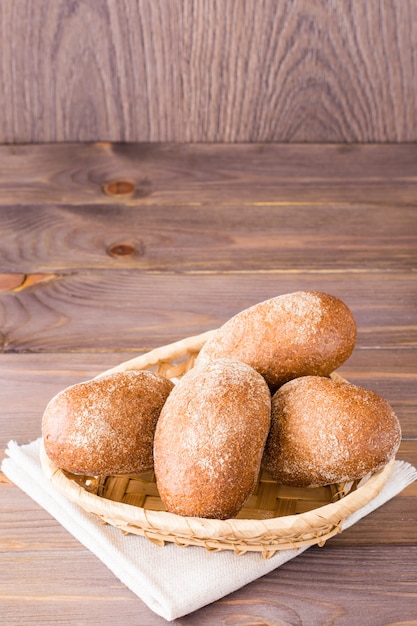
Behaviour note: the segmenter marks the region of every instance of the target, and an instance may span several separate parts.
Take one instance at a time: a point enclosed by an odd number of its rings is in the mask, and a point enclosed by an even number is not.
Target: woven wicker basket
[[[317,488],[291,488],[280,485],[264,472],[260,475],[256,489],[236,518],[229,520],[220,520],[184,517],[166,512],[158,493],[153,472],[139,475],[96,477],[75,475],[62,471],[51,462],[42,447],[41,461],[44,472],[58,491],[87,511],[96,515],[104,522],[112,525],[125,532],[144,536],[161,547],[168,541],[181,546],[198,545],[212,551],[233,550],[237,555],[249,552],[260,552],[264,558],[269,558],[278,550],[307,546],[315,544],[322,545],[331,537],[342,530],[343,520],[375,497],[382,488],[392,471],[393,461],[376,473],[358,481]],[[201,348],[214,331],[209,332],[158,348],[148,353],[125,362],[100,375],[131,369],[152,369],[171,379],[178,379],[193,366],[195,358]],[[335,378],[341,378],[336,374],[331,375]]]

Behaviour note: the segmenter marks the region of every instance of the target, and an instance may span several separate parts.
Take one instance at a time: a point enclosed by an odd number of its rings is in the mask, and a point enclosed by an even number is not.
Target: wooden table
[[[397,457],[417,465],[417,210],[417,146],[277,145],[116,145],[103,143],[0,147],[0,330],[1,344],[0,449],[12,438],[23,444],[40,436],[41,415],[48,400],[58,391],[145,350],[216,327],[239,310],[263,299],[299,289],[318,289],[340,296],[353,310],[359,329],[356,350],[340,371],[348,380],[379,392],[392,404],[401,422],[404,437]],[[417,483],[322,548],[315,547],[270,574],[231,595],[176,622],[183,625],[334,624],[338,626],[417,624]],[[0,606],[1,624],[90,624],[157,625],[165,623],[117,580],[111,572],[26,495],[0,474],[1,543]]]

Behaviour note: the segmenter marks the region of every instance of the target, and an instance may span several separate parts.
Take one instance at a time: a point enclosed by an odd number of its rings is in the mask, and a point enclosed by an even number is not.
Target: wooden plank
[[[275,571],[267,577],[260,579],[250,586],[262,596],[261,605],[252,603],[243,589],[221,602],[229,608],[241,609],[243,616],[242,624],[261,619],[273,624],[279,620],[287,624],[310,624],[314,626],[335,623],[345,626],[360,624],[364,626],[377,626],[381,624],[400,624],[409,621],[412,625],[416,614],[415,599],[416,577],[414,548],[406,555],[407,548],[388,548],[376,551],[372,548],[362,547],[347,549],[332,548],[330,542],[324,555],[321,548],[313,548]],[[207,609],[207,617],[215,616],[215,606]],[[394,582],[393,570],[399,573]]]
[[[112,140],[110,141],[297,142],[411,142],[417,139],[416,79],[413,52],[416,35],[415,0],[396,2],[373,0],[363,3],[296,0],[226,1],[125,0],[62,4],[49,0],[2,0],[0,26],[0,105],[2,112],[0,143]]]
[[[65,204],[77,205],[98,204],[139,207],[152,206],[229,207],[290,205],[287,212],[300,205],[312,205],[311,212],[323,204],[333,204],[337,220],[337,208],[353,202],[367,206],[380,202],[391,207],[406,204],[416,206],[417,177],[416,172],[417,144],[381,145],[193,144],[114,144],[100,142],[92,144],[73,144],[0,146],[0,205]],[[106,194],[105,185],[113,181],[127,181],[128,185],[110,187],[117,195]],[[368,234],[374,236],[380,231],[377,227]]]
[[[317,271],[401,271],[417,269],[417,211],[413,206],[332,205],[229,206],[191,207],[122,207],[114,204],[83,207],[56,205],[0,206],[0,235],[2,239],[1,273],[16,272],[35,273],[30,282],[48,280],[57,272],[83,268],[188,271],[289,271],[294,272]],[[7,276],[0,276],[0,287],[7,288]],[[19,289],[27,285],[21,285],[16,277]]]
[[[210,626],[215,623],[248,624],[309,624],[316,626],[336,620],[343,626],[358,624],[365,626],[377,626],[381,624],[414,624],[417,607],[416,593],[415,546],[387,546],[383,549],[370,546],[332,546],[330,541],[325,548],[312,548],[269,574],[221,600],[179,620],[181,624]],[[57,612],[65,611],[65,623],[83,623],[87,614],[101,624],[114,624],[115,616],[123,614],[123,624],[134,626],[138,623],[159,626],[167,622],[154,614],[126,588],[91,553],[59,548],[53,551],[41,550],[18,553],[2,553],[2,617],[8,625],[35,624],[57,624]],[[12,570],[25,584],[15,585],[12,578],[5,573]],[[111,591],[103,594],[103,589]]]
[[[340,150],[340,146],[290,146],[282,153],[276,147],[216,146],[81,146],[5,147],[2,160],[10,176],[0,166],[0,341],[0,461],[10,438],[22,443],[40,437],[42,412],[50,398],[66,386],[86,379],[149,348],[216,327],[238,311],[264,299],[299,289],[319,289],[339,296],[352,308],[359,328],[357,348],[340,372],[348,379],[386,396],[401,420],[403,438],[397,457],[417,465],[417,377],[415,176],[416,146]],[[277,571],[181,621],[198,624],[323,623],[379,625],[412,622],[416,613],[415,543],[417,482],[321,550],[314,548]],[[156,625],[163,623],[41,508],[0,474],[1,613],[4,623],[80,623],[91,618],[113,625],[123,613],[123,623]],[[119,196],[128,186],[122,184],[125,170],[132,172],[136,191],[130,196]],[[116,196],[104,195],[102,188],[114,175]]]
[[[0,323],[3,351],[69,351],[74,350],[111,351],[137,351],[161,345],[217,327],[237,312],[265,299],[302,289],[321,290],[338,296],[350,306],[357,321],[358,329],[358,347],[415,347],[417,342],[417,328],[415,322],[415,277],[413,273],[378,272],[370,273],[282,273],[193,273],[189,274],[149,273],[111,270],[101,271],[86,270],[60,275],[54,280],[39,283],[16,292],[3,292],[0,296]]]
[[[1,599],[2,607],[2,616],[6,624],[35,624],[39,626],[48,624],[71,623],[80,624],[85,623],[86,617],[102,624],[114,625],[118,615],[123,615],[123,624],[146,624],[154,626],[166,625],[166,620],[157,616],[118,580],[93,554],[88,551],[66,546],[46,550],[41,541],[37,549],[20,552],[16,550],[2,553],[2,563],[15,573],[24,584],[11,586],[2,572],[0,576],[2,591]],[[108,589],[109,593],[103,594],[103,589]],[[58,537],[55,532],[54,541]]]
[[[406,45],[411,45],[415,36],[414,3],[385,3],[378,0],[368,0],[366,7],[358,3],[329,3],[301,0],[276,2],[269,0],[261,2],[213,2],[210,7],[201,2],[186,4],[185,28],[186,46],[190,61],[189,70],[183,75],[185,92],[191,98],[184,107],[190,131],[187,140],[195,140],[195,131],[207,141],[235,141],[326,142],[343,141],[364,142],[413,140],[417,108],[406,101],[415,91],[406,81],[415,82],[414,65]],[[411,122],[411,132],[406,127]]]
[[[181,41],[179,4],[165,1],[124,0],[116,5],[110,1],[63,5],[47,0],[35,3],[24,0],[17,3],[7,1],[2,3],[1,23],[1,56],[3,60],[0,77],[3,117],[0,139],[1,143],[60,141],[83,141],[95,139],[132,140],[136,137],[142,140],[175,139],[177,123],[181,126],[179,48]]]

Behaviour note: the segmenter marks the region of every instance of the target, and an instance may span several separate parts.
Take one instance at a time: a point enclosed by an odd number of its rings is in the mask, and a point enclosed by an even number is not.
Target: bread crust
[[[164,403],[173,387],[173,383],[168,379],[149,371],[127,371],[113,374],[71,386],[57,394],[47,405],[42,420],[42,432],[46,453],[57,466],[72,473],[88,475],[104,475],[138,473],[153,469],[153,439],[157,420]]]
[[[185,516],[225,519],[236,516],[256,485],[263,451],[270,424],[271,395],[264,379],[248,365],[232,359],[219,359],[203,367],[190,370],[178,383],[165,404],[157,426],[154,445],[155,473],[159,493],[168,511]]]
[[[356,340],[356,324],[353,316],[346,304],[336,297],[325,293],[314,291],[299,291],[273,298],[262,302],[242,311],[227,321],[203,347],[197,359],[197,364],[203,365],[216,358],[228,357],[238,359],[252,366],[263,376],[273,391],[291,379],[309,375],[327,376],[347,360],[354,348]]]
[[[401,432],[399,421],[388,402],[372,391],[341,381],[319,377],[304,377],[287,382],[272,397],[271,427],[265,449],[262,465],[280,484],[298,487],[313,487],[359,479],[385,466],[395,454],[400,444]]]

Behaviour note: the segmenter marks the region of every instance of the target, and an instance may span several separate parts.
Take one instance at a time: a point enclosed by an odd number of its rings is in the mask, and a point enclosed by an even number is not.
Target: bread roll
[[[104,475],[138,473],[153,469],[153,440],[156,423],[163,405],[174,385],[170,380],[149,371],[127,371],[112,374],[93,380],[74,385],[62,391],[53,398],[47,406],[42,419],[42,432],[46,453],[57,466],[72,473],[90,475]]]
[[[216,358],[226,357],[238,359],[250,365],[263,375],[272,390],[294,378],[309,375],[328,375],[343,363],[350,355],[355,345],[356,337],[356,325],[351,311],[340,299],[324,293],[309,291],[299,291],[267,300],[242,311],[227,321],[203,347],[197,359],[197,364],[203,365]]]
[[[273,395],[271,428],[266,445],[262,464],[275,480],[284,485],[299,487],[314,487],[358,479],[384,466],[395,454],[400,444],[401,434],[399,422],[390,405],[382,398],[373,392],[346,382],[320,377],[304,377],[287,382]]]
[[[270,424],[271,395],[264,379],[254,370],[246,364],[231,359],[220,359],[203,367],[190,370],[177,384],[164,406],[156,429],[154,447],[155,472],[159,493],[168,511],[185,516],[225,519],[236,516],[256,485],[263,451]]]

